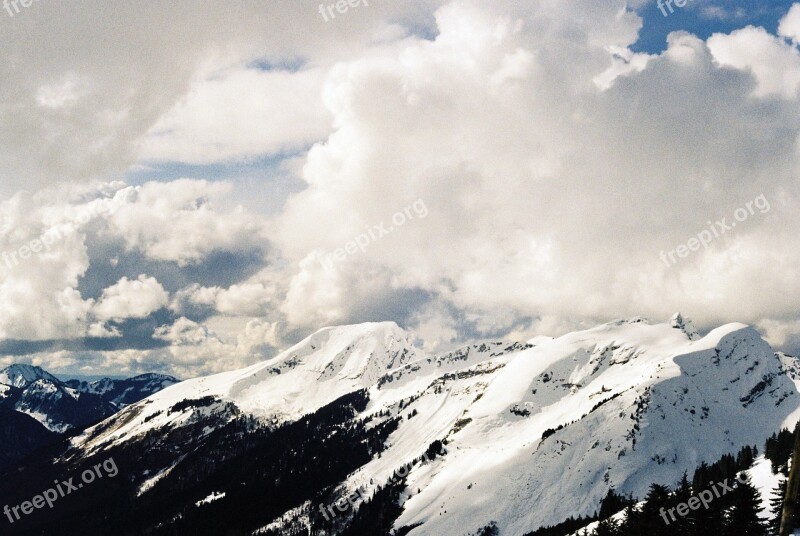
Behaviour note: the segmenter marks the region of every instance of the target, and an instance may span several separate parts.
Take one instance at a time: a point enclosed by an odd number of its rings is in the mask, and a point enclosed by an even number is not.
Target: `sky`
[[[557,336],[618,318],[642,317],[662,323],[679,310],[703,331],[731,322],[751,323],[777,350],[800,353],[798,173],[800,169],[800,3],[778,1],[650,0],[354,0],[344,8],[303,0],[142,3],[38,0],[27,7],[9,2],[0,12],[0,38],[4,44],[0,69],[0,366],[28,362],[65,375],[126,375],[154,371],[186,378],[242,367],[268,358],[324,326],[391,320],[413,333],[426,351],[444,351],[473,340]]]

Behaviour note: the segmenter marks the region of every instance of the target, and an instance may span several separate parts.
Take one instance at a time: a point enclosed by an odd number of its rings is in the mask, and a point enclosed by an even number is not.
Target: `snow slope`
[[[89,429],[72,441],[75,446],[89,451],[110,446],[164,427],[174,428],[197,421],[197,412],[215,413],[224,412],[231,402],[240,410],[258,416],[273,425],[294,420],[323,406],[350,392],[373,385],[383,374],[419,357],[408,335],[395,324],[383,323],[327,328],[321,330],[272,359],[244,369],[186,381],[167,388],[130,407],[108,421]],[[177,403],[187,400],[197,400],[212,396],[215,401],[202,409],[188,408],[184,411],[171,411]]]
[[[269,426],[295,420],[355,390],[367,388],[371,400],[361,416],[371,424],[402,416],[383,453],[350,475],[338,488],[341,497],[359,488],[366,498],[397,469],[420,457],[434,440],[446,440],[446,454],[413,466],[408,477],[404,509],[395,527],[413,526],[410,536],[467,535],[495,521],[501,534],[518,536],[544,525],[556,524],[573,515],[594,513],[609,488],[642,498],[651,482],[673,485],[685,471],[691,472],[703,461],[711,462],[746,445],[759,444],[793,419],[800,407],[800,393],[786,370],[787,364],[750,326],[729,323],[701,337],[688,321],[676,314],[668,323],[652,325],[641,319],[617,321],[554,339],[538,337],[528,343],[484,342],[432,357],[414,349],[410,336],[391,322],[323,329],[273,359],[245,369],[182,382],[133,405],[72,440],[76,452],[91,453],[126,442],[135,442],[147,432],[169,430],[209,419],[206,430],[234,417],[236,411],[256,416]],[[299,522],[317,505],[305,505],[274,521],[273,529]]]
[[[69,380],[64,384],[78,391],[98,395],[108,402],[121,409],[144,398],[180,381],[176,378],[160,374],[148,373],[125,379],[115,379],[105,378],[90,382],[75,380]]]
[[[23,388],[36,381],[41,379],[60,384],[60,380],[39,367],[23,364],[14,364],[0,371],[0,384],[3,384],[19,388]]]
[[[752,469],[745,471],[750,477],[752,483],[758,490],[761,497],[761,505],[762,511],[760,517],[766,521],[770,519],[770,500],[773,496],[773,492],[778,485],[785,477],[780,474],[773,474],[771,468],[771,462],[762,456],[755,459]],[[569,536],[578,536],[582,534],[590,533],[598,526],[598,522],[593,522]],[[611,517],[620,523],[626,519],[626,513],[624,510]],[[639,503],[636,507],[641,508],[643,503]]]
[[[434,467],[423,467],[408,486],[422,491],[409,499],[397,526],[423,524],[409,534],[463,534],[495,521],[503,534],[521,534],[538,526],[557,523],[572,515],[593,513],[610,485],[622,493],[643,497],[650,482],[675,483],[684,470],[692,470],[702,461],[711,461],[746,444],[760,444],[779,427],[800,402],[794,383],[782,373],[778,358],[754,330],[741,324],[724,325],[701,339],[691,340],[683,330],[664,325],[618,322],[566,336],[519,353],[480,387],[481,399],[465,402],[460,418],[472,420],[458,430],[449,431],[448,454]],[[419,432],[405,425],[390,440]],[[523,407],[530,414],[521,416],[511,411]],[[564,427],[543,440],[544,431]]]

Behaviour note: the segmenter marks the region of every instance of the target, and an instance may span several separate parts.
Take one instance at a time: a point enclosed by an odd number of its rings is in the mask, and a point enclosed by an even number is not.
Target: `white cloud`
[[[615,63],[634,56],[629,50],[640,22],[596,4],[539,3],[523,16],[504,5],[460,1],[436,13],[440,32],[434,42],[413,38],[379,47],[334,68],[325,89],[326,103],[335,116],[336,132],[310,151],[303,174],[309,188],[291,198],[278,222],[278,244],[299,265],[282,308],[290,322],[333,323],[353,318],[365,300],[375,300],[374,280],[385,288],[424,290],[458,309],[509,320],[483,327],[490,332],[527,316],[596,319],[641,315],[662,319],[681,309],[707,324],[736,320],[756,321],[769,311],[790,316],[800,292],[790,281],[799,258],[789,245],[800,223],[789,207],[796,198],[797,140],[797,51],[763,30],[750,28],[704,41],[685,32],[671,34],[667,52],[615,72]],[[773,213],[753,221],[676,268],[667,269],[658,262],[659,251],[675,247],[706,227],[707,220],[724,216],[761,193],[776,201]],[[417,197],[425,200],[431,214],[418,225],[408,225],[371,245],[368,252],[337,263],[332,273],[321,270],[313,252],[332,250]],[[775,251],[780,251],[783,276],[762,277],[763,265],[776,266]],[[575,14],[578,9],[592,10],[591,24]],[[774,96],[784,100],[765,107],[761,99]],[[430,328],[430,316],[418,317],[420,327]],[[363,273],[392,275],[367,279]]]
[[[754,94],[759,97],[775,95],[794,100],[800,87],[800,52],[797,48],[770,34],[764,29],[750,26],[733,32],[729,35],[717,34],[709,38],[708,45],[716,61],[723,66],[752,71],[757,83]]]
[[[211,335],[207,327],[201,325],[182,316],[172,324],[158,327],[154,333],[154,337],[178,345],[196,345],[201,344],[207,341]]]
[[[796,43],[800,41],[800,3],[795,3],[792,6],[786,16],[780,22],[778,30],[778,35],[791,39]]]
[[[154,334],[167,348],[85,354],[85,363],[124,370],[166,366],[185,375],[240,366],[265,357],[291,338],[328,324],[392,316],[420,329],[429,348],[441,348],[463,337],[484,333],[529,337],[625,316],[665,319],[679,309],[706,327],[732,320],[762,325],[776,342],[796,340],[800,253],[796,250],[800,123],[797,115],[800,59],[796,45],[799,5],[782,20],[779,35],[751,26],[705,40],[685,32],[671,33],[665,53],[649,55],[632,52],[643,21],[618,1],[533,2],[461,0],[457,2],[383,3],[327,24],[286,1],[247,8],[223,23],[188,11],[183,1],[151,15],[124,11],[134,29],[174,17],[192,30],[187,38],[166,27],[159,39],[175,44],[167,55],[143,36],[118,46],[143,51],[120,73],[102,58],[34,49],[29,57],[12,38],[9,59],[18,71],[1,73],[0,90],[17,97],[0,109],[0,119],[15,138],[0,133],[0,173],[13,178],[12,191],[63,177],[64,182],[130,165],[136,147],[148,158],[225,165],[316,143],[288,167],[306,187],[270,218],[239,208],[231,199],[263,195],[260,181],[273,180],[269,169],[237,192],[235,183],[185,179],[137,186],[113,185],[16,196],[3,203],[0,246],[12,252],[50,228],[64,229],[62,240],[22,269],[0,275],[0,301],[9,304],[0,320],[0,338],[120,337],[104,320],[147,316],[168,302],[173,319]],[[664,267],[658,252],[673,249],[762,193],[774,207],[673,266]],[[317,254],[335,250],[420,198],[428,208],[428,216],[401,226],[326,270]],[[223,281],[197,275],[214,252],[260,255],[263,262]],[[113,278],[98,277],[91,252],[106,243],[121,243],[126,251],[114,251]],[[256,57],[306,59],[300,71],[260,71],[246,66]],[[97,35],[68,13],[61,23],[90,43]],[[109,208],[76,225],[79,212],[94,204]],[[78,290],[91,276],[104,283],[92,296]],[[414,34],[386,21],[406,20],[414,9]],[[135,267],[170,265],[170,278]],[[66,364],[69,355],[54,353],[36,357]],[[156,279],[117,279],[146,272]]]
[[[155,278],[141,275],[135,280],[130,280],[125,276],[114,285],[105,289],[100,299],[93,309],[94,316],[102,321],[112,320],[139,319],[144,318],[168,304],[169,295]]]
[[[740,7],[728,9],[722,6],[714,5],[706,5],[701,8],[700,12],[701,16],[707,19],[721,20],[722,21],[733,19],[744,19],[747,15],[746,10]]]
[[[80,99],[82,91],[80,87],[81,83],[72,74],[67,74],[63,80],[51,85],[44,85],[38,88],[36,100],[38,105],[54,111],[59,110],[65,110],[70,108]]]
[[[776,347],[780,347],[785,345],[793,338],[797,338],[800,333],[800,320],[795,320],[785,321],[779,320],[765,319],[758,323],[757,328],[761,330],[768,342]]]
[[[238,206],[230,208],[224,206],[231,191],[231,183],[212,183],[201,180],[180,179],[169,183],[150,182],[140,187],[130,188],[118,194],[125,202],[113,212],[109,220],[111,231],[123,237],[129,249],[140,251],[153,260],[172,261],[184,265],[196,263],[215,251],[244,251],[265,248],[268,243],[263,235],[262,222]],[[225,211],[225,218],[219,215],[220,211]]]
[[[320,68],[297,71],[264,71],[253,68],[245,68],[213,74],[207,79],[195,83],[187,96],[154,126],[144,141],[141,157],[145,159],[205,163],[296,151],[326,137],[331,128],[331,117],[322,104],[320,95],[324,73]]]
[[[272,304],[272,299],[275,294],[275,289],[266,287],[263,283],[257,282],[252,282],[239,285],[233,285],[227,289],[221,290],[216,301],[217,311],[223,314],[251,316],[266,314]]]
[[[608,51],[613,57],[613,63],[608,69],[594,78],[594,81],[600,89],[608,89],[618,77],[627,75],[629,73],[640,72],[646,68],[648,63],[653,56],[645,53],[634,53],[629,49],[617,46],[610,46]]]
[[[170,304],[170,309],[177,314],[186,314],[190,312],[212,312],[233,317],[241,317],[268,316],[278,308],[280,303],[283,284],[281,278],[285,279],[288,274],[282,274],[272,269],[266,268],[254,276],[240,283],[231,285],[227,288],[217,287],[204,287],[198,284],[194,284],[177,291]]]
[[[147,259],[187,266],[201,262],[214,252],[236,253],[266,250],[267,244],[262,235],[263,217],[250,214],[229,202],[230,184],[183,180],[165,184],[155,183],[131,188],[120,182],[84,186],[61,185],[32,194],[21,193],[0,204],[5,223],[0,230],[0,300],[4,305],[4,314],[0,316],[0,338],[29,340],[70,339],[85,337],[120,337],[119,331],[104,323],[112,319],[143,318],[164,305],[166,292],[154,278],[122,279],[107,288],[98,290],[99,302],[88,295],[81,295],[80,285],[92,265],[95,270],[106,270],[99,265],[109,262],[107,258],[90,258],[90,248],[118,243]],[[221,308],[231,313],[238,308],[238,314],[262,314],[270,300],[264,282],[254,282],[219,291]],[[119,258],[108,264],[109,268],[121,271],[132,270],[127,256],[121,267]]]
[[[180,317],[174,324],[160,327],[155,331],[155,337],[170,342],[170,347],[138,353],[139,359],[149,362],[163,361],[170,364],[170,370],[179,375],[192,376],[202,373],[209,374],[246,366],[277,354],[276,347],[282,343],[279,325],[259,319],[248,319],[233,339],[219,336],[205,325]]]
[[[453,348],[459,341],[458,322],[442,304],[433,304],[416,312],[412,319],[415,328],[414,332],[423,342],[422,346],[425,351],[430,352],[444,351]]]
[[[2,253],[0,264],[0,301],[3,305],[3,313],[0,317],[0,338],[31,340],[65,337],[79,337],[83,335],[92,303],[82,299],[77,289],[79,280],[90,266],[85,241],[85,232],[94,218],[81,218],[81,214],[91,214],[90,210],[78,211],[71,204],[67,210],[63,204],[59,209],[40,204],[47,201],[47,196],[21,194],[1,203],[0,209],[7,217],[6,231],[0,234],[0,249]]]
[[[174,0],[150,10],[135,4],[119,5],[80,0],[67,4],[56,2],[25,12],[23,22],[6,20],[2,27],[5,60],[0,68],[0,91],[4,96],[0,112],[0,161],[0,193],[11,194],[21,188],[37,189],[56,180],[100,179],[125,170],[136,161],[140,141],[166,113],[178,106],[176,119],[192,120],[180,114],[179,102],[203,74],[260,59],[277,63],[299,57],[326,66],[396,26],[385,21],[403,19],[415,24],[428,10],[427,6],[443,0],[414,0],[408,3],[383,2],[329,25],[318,15],[316,2],[304,5],[294,0],[272,0],[268,2],[232,0],[222,9],[218,3],[208,0]],[[202,158],[185,145],[189,134],[180,128],[182,123],[169,123],[178,130],[171,144],[176,156]],[[252,140],[243,144],[229,127],[225,150],[234,153],[253,148]],[[154,147],[150,150],[161,156],[172,156],[169,146]],[[304,126],[296,126],[290,143],[305,136]],[[208,117],[197,126],[210,129],[218,123]],[[304,120],[314,115],[299,109],[295,120]],[[292,110],[280,110],[285,127]],[[272,144],[283,141],[272,130]],[[241,118],[234,108],[230,116]],[[309,111],[319,106],[309,102]],[[209,139],[201,133],[198,141]]]

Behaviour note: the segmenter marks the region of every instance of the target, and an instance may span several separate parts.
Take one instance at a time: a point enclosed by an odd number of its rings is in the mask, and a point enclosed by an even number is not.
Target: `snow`
[[[753,485],[759,490],[762,500],[761,505],[762,511],[760,517],[765,520],[770,519],[770,506],[769,501],[773,494],[773,491],[784,478],[781,474],[773,474],[771,468],[771,462],[762,456],[756,459],[752,468],[745,472],[750,476]],[[589,533],[597,527],[598,522],[594,522],[569,536],[577,536],[581,531],[585,531]],[[621,511],[612,518],[621,523],[626,518],[625,511]],[[636,506],[640,509],[644,503],[640,503]]]
[[[598,521],[590,523],[581,529],[573,533],[568,536],[581,536],[585,534],[589,534],[598,527],[599,523]],[[621,523],[625,521],[627,517],[625,510],[624,510],[610,517],[619,523]],[[642,502],[636,504],[637,509],[641,509],[644,503]]]
[[[73,439],[73,445],[87,453],[139,437],[150,430],[179,427],[204,415],[222,414],[226,403],[276,424],[296,419],[358,389],[368,389],[370,400],[362,418],[386,411],[403,419],[388,441],[386,451],[349,476],[339,489],[342,494],[361,488],[368,498],[376,486],[384,484],[395,470],[421,456],[433,441],[447,438],[446,454],[413,467],[408,477],[408,497],[395,528],[419,524],[409,536],[473,533],[494,520],[503,535],[520,535],[544,525],[557,524],[571,515],[594,513],[610,487],[642,499],[653,481],[673,486],[685,471],[692,472],[702,461],[711,462],[746,445],[758,445],[783,426],[794,425],[800,402],[797,386],[785,370],[786,364],[753,329],[743,324],[727,324],[701,338],[686,319],[675,317],[670,322],[652,325],[641,318],[617,321],[554,339],[539,337],[526,344],[491,341],[431,357],[412,346],[413,337],[391,322],[325,328],[272,359],[244,369],[182,382],[155,394]],[[209,407],[169,411],[178,401],[213,396],[219,401]],[[762,461],[752,470],[759,487],[773,485]],[[546,429],[554,432],[543,440]]]
[[[272,359],[240,370],[185,381],[167,388],[130,407],[113,418],[121,424],[96,437],[95,431],[103,422],[71,440],[73,445],[88,451],[109,446],[162,427],[178,427],[192,421],[192,412],[170,412],[170,408],[180,401],[213,396],[224,402],[233,402],[241,410],[275,423],[294,420],[318,409],[349,393],[372,385],[385,373],[418,357],[418,353],[405,332],[392,322],[328,328],[321,330]],[[129,418],[133,412],[136,418]]]
[[[757,458],[752,468],[747,471],[751,478],[753,484],[759,491],[762,499],[761,504],[762,510],[761,517],[767,520],[770,516],[770,506],[769,502],[772,497],[774,490],[785,477],[781,474],[772,474],[771,462],[762,456]]]
[[[58,433],[63,433],[69,430],[70,426],[67,424],[55,422],[46,414],[38,411],[29,410],[25,409],[15,408],[18,411],[27,415],[33,418],[39,422],[49,430]]]
[[[683,317],[680,313],[676,313],[670,320],[670,325],[675,328],[679,329],[685,333],[690,340],[697,340],[701,338],[700,334],[694,326],[691,320]]]
[[[224,492],[213,492],[205,498],[201,500],[194,503],[199,507],[205,504],[209,504],[217,500],[224,498],[227,494]]]
[[[572,515],[594,513],[609,486],[641,498],[652,481],[673,485],[685,470],[692,471],[702,460],[711,461],[746,444],[758,444],[779,428],[784,418],[800,401],[794,385],[783,376],[773,380],[769,394],[759,395],[744,409],[741,399],[751,395],[755,385],[779,367],[769,347],[748,326],[733,324],[715,330],[702,339],[691,341],[684,332],[665,326],[618,322],[572,334],[518,353],[482,385],[454,385],[444,398],[428,400],[418,408],[424,427],[406,421],[390,439],[392,447],[380,460],[403,460],[413,454],[399,449],[420,445],[449,428],[456,417],[473,419],[461,431],[449,434],[448,455],[433,468],[420,469],[418,481],[409,482],[409,489],[421,488],[421,493],[410,498],[395,528],[420,523],[411,536],[472,532],[495,520],[503,534],[520,534],[546,524],[555,524]],[[514,405],[527,407],[531,416],[519,418],[508,411]],[[649,401],[634,429],[635,404]],[[542,432],[575,421],[544,441]],[[595,403],[619,395],[592,412]],[[520,508],[520,504],[537,504],[537,509]],[[785,395],[777,409],[774,401]],[[474,402],[477,390],[484,395]]]
[[[141,484],[137,492],[137,498],[153,488],[158,482],[166,476],[181,462],[183,458],[181,457],[168,467],[160,471],[150,478]]]
[[[42,379],[57,383],[59,380],[39,367],[22,364],[14,364],[0,371],[0,384],[5,384],[15,387],[22,388],[38,380]]]

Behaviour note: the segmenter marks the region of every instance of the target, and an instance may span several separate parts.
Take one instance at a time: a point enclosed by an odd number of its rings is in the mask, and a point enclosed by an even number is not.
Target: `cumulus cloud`
[[[32,194],[20,193],[0,204],[5,220],[0,237],[0,300],[4,305],[4,314],[0,320],[0,338],[23,340],[71,339],[83,337],[120,337],[122,332],[107,322],[146,318],[170,303],[169,293],[153,274],[135,273],[118,277],[93,296],[84,288],[89,271],[105,265],[104,270],[123,273],[136,269],[125,250],[135,253],[156,268],[165,263],[175,265],[175,270],[159,269],[171,279],[185,267],[199,264],[213,254],[261,251],[266,255],[269,245],[260,232],[265,218],[250,214],[229,200],[230,184],[180,180],[166,184],[155,183],[132,188],[120,182],[81,186],[57,186]],[[255,314],[262,313],[270,298],[263,284],[252,282],[217,289],[214,299],[220,298],[220,311]],[[110,263],[106,256],[109,245],[119,244],[123,258]],[[191,278],[188,274],[178,279]]]
[[[309,188],[291,198],[278,223],[278,245],[300,263],[283,308],[291,322],[332,322],[354,318],[361,299],[377,299],[357,273],[388,271],[384,289],[421,289],[458,310],[504,320],[482,327],[488,333],[504,327],[519,334],[518,319],[539,316],[596,319],[642,314],[660,319],[682,308],[707,325],[733,320],[756,321],[765,314],[792,315],[800,290],[792,283],[798,258],[787,246],[798,229],[797,218],[788,208],[796,196],[798,122],[796,118],[798,50],[762,29],[747,28],[705,41],[685,32],[672,34],[664,54],[638,59],[629,49],[641,24],[636,17],[621,16],[612,4],[542,3],[521,14],[503,3],[458,2],[437,11],[438,34],[433,42],[413,37],[374,49],[334,68],[323,93],[338,127],[325,143],[312,147],[302,174]],[[405,226],[373,245],[365,254],[346,258],[327,274],[313,260],[313,251],[329,251],[416,198],[424,199],[431,213],[420,226]],[[761,193],[774,200],[774,210],[733,232],[677,267],[659,264],[659,251],[672,249],[705,228],[709,220],[726,216]],[[779,267],[782,275],[762,277],[764,266]],[[591,24],[573,11],[592,10]],[[419,326],[430,326],[431,314],[419,317]]]
[[[126,202],[111,214],[109,222],[112,231],[123,238],[128,249],[138,250],[151,259],[176,262],[182,265],[196,263],[215,250],[238,251],[261,248],[267,242],[262,232],[260,220],[252,217],[240,206],[233,207],[224,218],[220,218],[217,203],[221,202],[231,191],[231,183],[212,183],[202,180],[181,179],[167,183],[151,182],[137,188],[130,188],[123,193]]]
[[[252,67],[212,73],[209,79],[198,82],[178,105],[159,120],[145,139],[140,156],[145,159],[189,162],[198,164],[298,151],[314,142],[324,139],[330,131],[331,118],[320,97],[324,71],[318,68],[299,71],[266,71]]]
[[[187,133],[164,115],[178,106],[173,118],[191,112],[192,99],[185,101],[189,108],[181,108],[179,103],[197,80],[214,71],[260,59],[279,63],[289,58],[303,58],[325,64],[385,33],[388,20],[398,17],[413,20],[432,1],[414,0],[404,3],[384,2],[338,24],[325,24],[317,12],[317,4],[299,4],[294,0],[259,2],[232,0],[223,6],[211,0],[177,0],[150,10],[134,4],[99,3],[81,0],[69,3],[39,4],[0,26],[6,60],[0,67],[0,91],[4,96],[0,111],[0,176],[0,192],[11,194],[21,188],[37,189],[58,180],[104,179],[109,173],[119,173],[137,161],[142,139],[160,121],[176,130],[170,144],[177,151],[169,157],[200,157],[185,146]],[[286,120],[258,128],[260,134],[270,133],[273,145],[283,144],[278,132],[287,125]],[[206,109],[200,127],[209,128],[219,124]],[[150,155],[166,156],[161,143],[149,146]],[[305,136],[302,127],[284,141],[293,142]],[[214,105],[226,105],[225,100],[212,99]],[[201,89],[197,96],[202,99],[210,93]],[[310,114],[299,112],[297,118],[308,118]],[[228,143],[237,152],[242,146]],[[335,41],[336,49],[326,45]]]
[[[184,317],[180,317],[174,324],[161,326],[155,330],[154,335],[156,338],[164,340],[177,345],[198,345],[207,341],[211,335],[207,327],[201,325]]]
[[[202,287],[196,284],[181,290],[172,304],[172,308],[177,312],[194,310],[199,311],[207,310],[212,312],[235,316],[250,316],[262,314],[267,314],[274,295],[274,289],[270,289],[258,282],[253,282],[233,285],[226,289],[219,287]]]
[[[13,192],[58,168],[72,179],[146,159],[202,164],[201,173],[214,174],[216,165],[291,154],[291,169],[303,186],[275,215],[251,214],[231,199],[261,195],[258,181],[272,181],[271,170],[241,187],[225,181],[182,179],[141,185],[65,186],[64,195],[19,193],[3,202],[0,245],[12,253],[51,228],[64,229],[57,245],[29,260],[31,268],[0,275],[0,301],[11,304],[0,320],[0,337],[24,339],[99,337],[126,339],[125,318],[161,346],[81,353],[83,365],[130,370],[159,369],[190,375],[250,364],[324,324],[391,319],[418,331],[428,349],[439,349],[476,337],[552,335],[628,315],[663,320],[679,309],[706,328],[728,321],[753,322],[776,344],[796,344],[800,254],[792,246],[800,228],[796,210],[800,164],[798,4],[783,18],[777,34],[751,25],[705,40],[686,32],[671,33],[663,54],[634,52],[643,21],[620,1],[537,2],[461,0],[381,4],[326,24],[293,2],[270,2],[268,8],[243,4],[220,29],[180,1],[166,9],[193,29],[187,39],[166,28],[162,40],[178,44],[165,59],[141,42],[143,52],[121,76],[111,76],[107,62],[90,55],[79,62],[39,49],[3,83],[17,100],[0,108],[0,118],[22,137],[0,140],[0,170],[15,178]],[[762,194],[772,209],[756,214],[674,264],[665,265],[659,253],[673,251]],[[320,260],[368,231],[386,227],[364,250],[350,252],[328,265]],[[398,224],[392,217],[417,200],[424,201],[428,215]],[[60,352],[36,354],[33,359],[80,366],[76,357]],[[256,58],[295,58],[294,66],[271,68],[252,62]],[[201,277],[213,257],[213,270],[233,274],[223,282]],[[269,16],[284,16],[275,35],[261,36]],[[235,259],[255,255],[254,269],[234,272]],[[152,23],[151,14],[131,14],[134,29]],[[81,209],[106,208],[79,221]],[[38,137],[46,141],[34,148],[23,145]],[[231,42],[229,23],[241,29]],[[15,43],[10,58],[25,56]],[[8,120],[11,109],[25,112]]]
[[[781,20],[778,31],[779,35],[793,40],[795,43],[800,42],[800,3],[794,3],[785,17]]]
[[[28,340],[82,336],[88,321],[92,303],[83,299],[77,289],[80,278],[88,268],[90,262],[85,242],[87,232],[94,227],[104,210],[100,207],[107,201],[101,199],[85,202],[77,199],[84,193],[78,190],[62,192],[69,200],[65,203],[54,203],[52,196],[59,192],[53,190],[33,195],[20,193],[0,204],[0,208],[6,217],[4,232],[0,233],[0,249],[3,253],[0,268],[0,301],[5,312],[0,317],[0,338]]]
[[[779,96],[789,99],[795,99],[800,85],[800,52],[794,45],[786,43],[778,37],[770,34],[764,29],[751,26],[734,32],[730,35],[716,34],[709,39],[708,44],[715,59],[720,65],[732,67],[736,69],[752,71],[757,83],[754,93],[758,97]]]
[[[103,291],[103,295],[93,309],[94,316],[102,321],[109,320],[119,321],[131,318],[144,318],[167,305],[169,296],[156,279],[142,274],[135,280],[130,280],[124,276],[119,282]]]
[[[248,319],[236,337],[232,338],[220,336],[206,326],[183,317],[176,320],[173,324],[161,326],[155,330],[155,336],[170,343],[170,347],[140,353],[141,358],[150,363],[161,361],[170,365],[170,369],[179,374],[188,375],[195,375],[200,371],[207,373],[219,372],[243,367],[273,356],[277,353],[277,346],[282,344],[279,325],[259,319]]]

